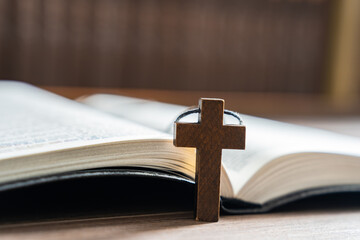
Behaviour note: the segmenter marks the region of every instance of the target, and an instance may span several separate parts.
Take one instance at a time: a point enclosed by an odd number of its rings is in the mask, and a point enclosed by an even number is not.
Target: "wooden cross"
[[[218,221],[220,208],[220,182],[222,149],[245,149],[245,126],[237,125],[223,125],[224,105],[224,100],[220,99],[202,98],[199,102],[200,113],[198,123],[175,123],[174,138],[174,145],[178,147],[192,147],[196,148],[196,173],[195,177],[196,191],[196,197],[195,216],[196,220],[212,222]]]

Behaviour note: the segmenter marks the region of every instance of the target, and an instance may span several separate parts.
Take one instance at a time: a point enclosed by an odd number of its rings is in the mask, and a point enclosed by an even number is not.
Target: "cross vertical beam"
[[[220,99],[201,98],[199,104],[200,111],[198,123],[175,123],[174,136],[174,145],[178,147],[196,147],[196,172],[195,176],[196,192],[196,199],[195,216],[196,220],[212,222],[218,221],[219,217],[220,203],[220,189],[221,167],[221,161],[222,149],[226,148],[229,149],[245,149],[245,127],[240,125],[223,125],[224,105],[224,100]]]

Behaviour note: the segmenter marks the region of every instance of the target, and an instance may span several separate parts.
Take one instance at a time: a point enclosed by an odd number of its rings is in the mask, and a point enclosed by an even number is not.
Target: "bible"
[[[172,143],[173,121],[188,107],[135,98],[104,94],[85,96],[73,101],[24,83],[12,81],[0,81],[0,193],[41,185],[72,178],[114,175],[127,175],[154,178],[160,178],[164,181],[173,181],[190,185],[194,184],[195,170],[195,150],[191,148],[175,148]],[[241,114],[243,121],[247,128],[246,150],[223,150],[221,177],[221,208],[223,213],[240,214],[265,212],[289,202],[315,195],[339,192],[360,191],[360,139],[323,130],[290,124]],[[183,122],[197,122],[197,113],[184,117]],[[224,115],[224,124],[233,124],[235,119]]]

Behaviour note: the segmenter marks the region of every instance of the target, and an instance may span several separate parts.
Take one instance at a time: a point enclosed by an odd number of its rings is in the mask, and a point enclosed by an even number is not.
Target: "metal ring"
[[[200,108],[198,107],[196,108],[192,108],[187,110],[179,115],[174,122],[176,123],[182,118],[194,113],[201,113]],[[224,113],[235,118],[239,121],[239,125],[242,125],[243,123],[243,122],[239,114],[233,111],[227,110],[225,108]]]

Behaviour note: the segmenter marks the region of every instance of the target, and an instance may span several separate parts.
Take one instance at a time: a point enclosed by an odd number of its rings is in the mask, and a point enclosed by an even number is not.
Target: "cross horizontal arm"
[[[221,147],[225,149],[245,149],[245,136],[246,130],[245,126],[237,125],[224,125],[222,128],[222,134],[223,138],[221,143]]]
[[[194,148],[198,147],[201,143],[201,134],[199,134],[200,124],[196,123],[180,123],[176,122],[175,125],[174,134],[176,137],[173,142],[175,146],[180,147],[194,147]]]

